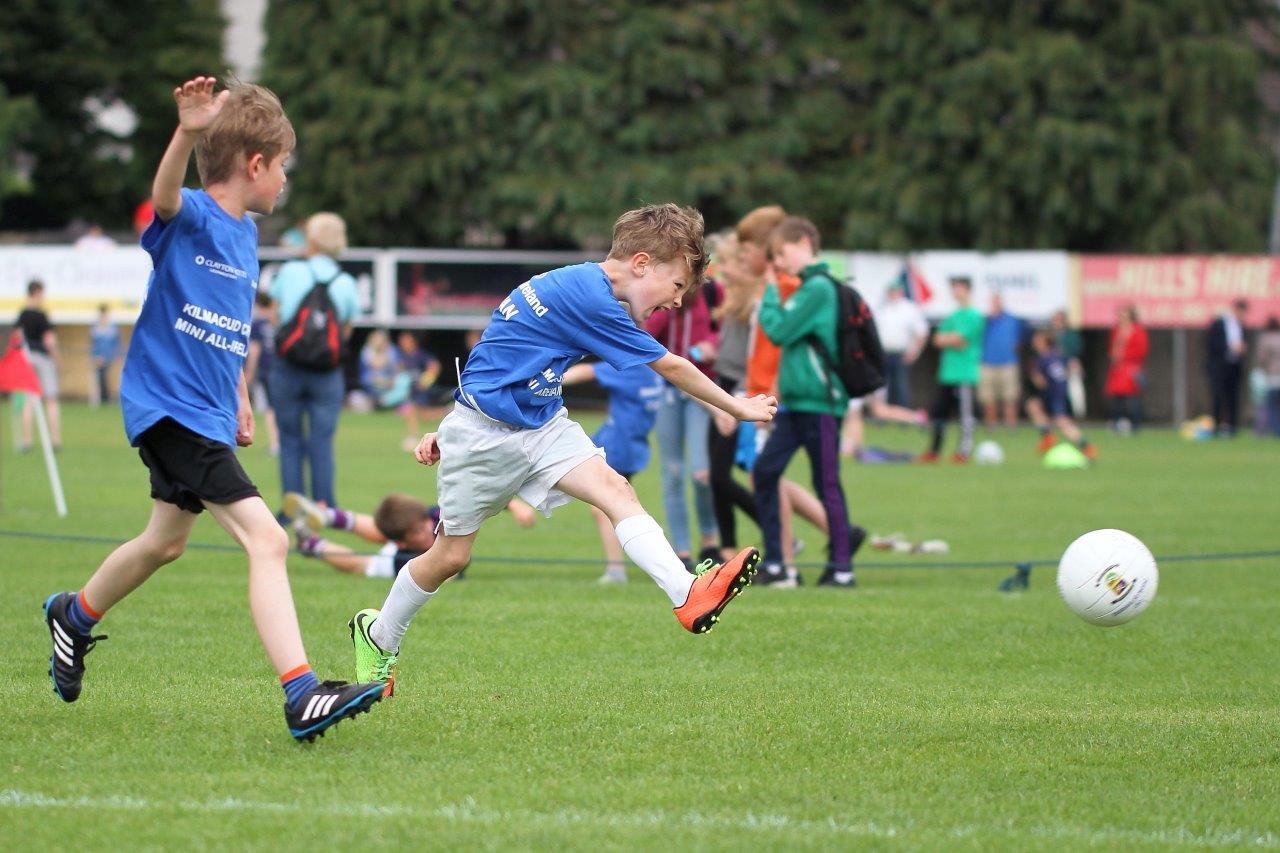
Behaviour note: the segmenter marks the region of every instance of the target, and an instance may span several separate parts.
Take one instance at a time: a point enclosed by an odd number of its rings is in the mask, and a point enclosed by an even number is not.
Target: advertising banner
[[[1128,256],[1120,255],[1087,255],[1078,257],[1081,314],[1085,327],[1109,327],[1114,323],[1118,307],[1131,304],[1136,306],[1143,325],[1155,328],[1201,328],[1235,300],[1244,299],[1249,303],[1248,326],[1261,326],[1269,316],[1280,315],[1280,261],[1269,256],[1211,255]]]
[[[876,253],[853,253],[851,266],[855,285],[873,307],[882,303],[889,286],[898,283],[906,287],[908,296],[919,304],[928,318],[937,322],[956,308],[948,285],[951,277],[968,277],[973,284],[973,305],[985,313],[993,293],[1000,292],[1007,311],[1028,321],[1039,323],[1046,322],[1054,312],[1068,308],[1069,256],[1066,252],[1044,251],[983,253],[970,251],[932,251],[912,254],[908,256]]]
[[[135,317],[144,297],[152,266],[151,259],[139,246],[124,246],[102,249],[79,249],[68,246],[18,246],[0,248],[0,319],[16,316],[26,302],[26,289],[30,281],[39,279],[45,286],[45,309],[58,323],[88,323],[96,320],[98,305],[108,304],[117,320]]]

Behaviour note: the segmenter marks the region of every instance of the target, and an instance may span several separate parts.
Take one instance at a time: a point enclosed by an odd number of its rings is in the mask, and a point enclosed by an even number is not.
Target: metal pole
[[[1188,374],[1187,355],[1188,345],[1187,330],[1179,328],[1173,331],[1172,342],[1172,401],[1173,423],[1175,427],[1184,422],[1188,416],[1188,395],[1187,378]]]

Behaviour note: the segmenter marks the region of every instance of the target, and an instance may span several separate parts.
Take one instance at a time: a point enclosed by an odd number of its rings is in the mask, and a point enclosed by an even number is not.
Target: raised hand
[[[199,134],[209,127],[229,96],[229,91],[225,90],[214,96],[213,91],[216,81],[214,77],[197,77],[174,89],[174,97],[178,107],[180,129],[192,134]]]

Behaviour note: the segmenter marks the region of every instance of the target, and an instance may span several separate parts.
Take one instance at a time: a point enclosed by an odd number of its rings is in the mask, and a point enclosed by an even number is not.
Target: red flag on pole
[[[0,361],[0,393],[25,392],[41,397],[42,389],[39,380],[27,357],[21,342],[20,332],[15,332],[10,339],[8,350]]]

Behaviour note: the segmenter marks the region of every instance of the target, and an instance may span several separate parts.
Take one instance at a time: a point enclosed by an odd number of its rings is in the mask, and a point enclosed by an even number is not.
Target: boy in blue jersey
[[[568,418],[561,396],[564,372],[587,355],[594,355],[621,371],[644,363],[678,388],[742,420],[769,421],[777,408],[773,397],[734,398],[685,359],[670,353],[640,326],[657,310],[677,308],[698,287],[706,264],[702,216],[696,211],[667,203],[628,211],[615,223],[612,248],[604,262],[579,264],[542,274],[517,287],[495,310],[492,321],[469,357],[455,396],[456,405],[435,433],[425,435],[414,454],[423,465],[441,464],[436,490],[444,529],[430,550],[400,571],[382,610],[362,610],[349,622],[357,659],[357,676],[385,680],[393,689],[393,664],[410,621],[445,580],[467,565],[478,528],[516,495],[545,514],[574,497],[604,511],[625,551],[668,595],[681,626],[697,634],[711,629],[723,609],[750,582],[760,555],[747,548],[725,563],[691,577],[658,525],[643,509],[627,479],[610,468],[580,426]]]
[[[561,381],[565,385],[594,380],[609,392],[609,406],[606,420],[592,437],[592,442],[605,451],[605,460],[609,467],[629,481],[647,466],[650,455],[648,436],[653,426],[666,386],[661,377],[644,364],[619,371],[604,361],[593,364],[579,364],[567,369]],[[608,516],[596,507],[592,507],[606,555],[606,571],[599,579],[599,583],[623,583],[627,581],[623,550]]]
[[[1071,415],[1068,399],[1068,364],[1051,329],[1039,329],[1034,332],[1031,338],[1033,357],[1029,365],[1029,378],[1036,392],[1026,401],[1026,412],[1041,435],[1040,452],[1045,453],[1057,443],[1053,433],[1054,427],[1069,441],[1076,446],[1091,460],[1097,457],[1096,448],[1086,439]]]
[[[180,123],[158,167],[152,190],[155,217],[140,239],[155,267],[123,368],[120,398],[127,436],[150,472],[152,514],[144,532],[113,551],[78,593],[56,593],[45,600],[44,611],[52,642],[50,674],[59,697],[73,703],[80,696],[85,657],[104,636],[92,636],[96,621],[161,567],[181,556],[199,513],[206,509],[246,552],[249,563],[249,602],[256,629],[285,690],[285,720],[294,739],[310,741],[340,720],[366,710],[382,696],[382,684],[320,683],[307,663],[286,571],[288,538],[235,457],[234,446],[248,446],[254,437],[254,421],[243,372],[258,275],[256,226],[247,213],[270,213],[285,183],[284,163],[295,145],[295,134],[276,96],[262,87],[238,84],[214,96],[214,77],[197,77],[174,90]],[[183,189],[188,162],[194,148],[204,190]]]

